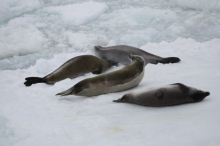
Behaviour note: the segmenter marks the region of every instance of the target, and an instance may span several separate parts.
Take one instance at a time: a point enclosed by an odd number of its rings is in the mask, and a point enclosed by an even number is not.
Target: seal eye
[[[156,93],[156,97],[160,100],[164,99],[163,98],[163,94],[164,94],[162,90],[158,90]]]

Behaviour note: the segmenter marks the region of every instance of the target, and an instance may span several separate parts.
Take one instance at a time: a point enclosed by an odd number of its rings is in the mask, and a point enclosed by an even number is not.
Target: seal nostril
[[[206,95],[209,96],[210,94],[210,92],[206,92]]]

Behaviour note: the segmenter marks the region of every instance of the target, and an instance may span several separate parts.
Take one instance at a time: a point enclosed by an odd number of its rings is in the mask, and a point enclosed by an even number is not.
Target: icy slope
[[[205,10],[216,11],[220,11],[220,0],[192,0],[188,1],[184,0],[171,0],[172,4],[172,6],[178,6],[184,8],[188,8],[200,10]]]
[[[10,20],[6,26],[0,28],[0,59],[11,57],[15,55],[26,55],[32,53],[38,52],[48,48],[52,47],[54,42],[49,38],[48,39],[47,29],[50,26],[53,31],[58,31],[55,29],[61,29],[65,30],[65,28],[61,28],[64,24],[68,24],[72,26],[84,24],[96,19],[108,9],[107,5],[102,3],[92,2],[86,2],[84,3],[76,4],[61,6],[52,6],[40,9],[36,13],[40,16],[31,15],[27,15],[24,17],[20,17]],[[64,37],[67,36],[68,38],[68,32],[65,32]],[[66,46],[62,44],[58,44],[58,46]],[[44,19],[42,21],[41,15]],[[54,25],[56,26],[54,30]],[[57,37],[53,35],[52,37]],[[51,16],[48,18],[47,16]],[[62,25],[59,27],[57,26]],[[41,30],[44,29],[44,31]],[[59,42],[62,43],[62,41]]]
[[[68,79],[51,86],[43,84],[37,84],[27,88],[23,84],[25,76],[43,76],[55,69],[67,60],[72,57],[84,54],[93,54],[92,52],[82,53],[62,53],[49,60],[42,59],[37,61],[36,65],[26,69],[11,71],[0,71],[0,88],[0,109],[1,113],[0,122],[0,143],[5,146],[9,145],[20,146],[39,145],[46,146],[50,145],[57,146],[63,145],[68,146],[72,145],[87,146],[137,145],[142,146],[166,146],[175,145],[184,146],[188,145],[199,146],[203,145],[216,146],[220,143],[219,138],[220,131],[219,124],[220,118],[219,111],[220,101],[218,97],[220,74],[219,60],[220,50],[219,52],[220,39],[214,39],[210,41],[201,43],[191,39],[186,39],[180,38],[175,41],[170,43],[164,41],[160,43],[149,43],[141,48],[147,51],[163,56],[176,56],[180,57],[182,61],[176,64],[169,64],[147,65],[145,69],[145,76],[142,82],[135,88],[131,90],[117,93],[111,93],[90,98],[73,96],[63,97],[58,97],[54,94],[69,88],[82,79],[93,76],[91,73],[73,80]],[[113,103],[112,100],[118,99],[124,94],[133,90],[154,87],[173,83],[180,82],[212,93],[205,100],[199,103],[181,105],[161,108],[143,107],[138,105]],[[111,69],[114,70],[120,68],[120,67]]]
[[[162,41],[170,42],[175,41],[178,37],[191,38],[199,42],[208,41],[214,38],[220,38],[220,15],[216,12],[186,10],[179,7],[172,7],[172,3],[167,0],[156,0],[135,1],[131,0],[115,1],[105,1],[99,0],[99,2],[91,1],[87,2],[80,0],[66,0],[62,1],[56,0],[44,0],[44,4],[34,11],[26,13],[22,13],[20,17],[14,17],[8,21],[5,21],[0,24],[0,60],[0,70],[10,69],[27,68],[35,64],[38,59],[43,58],[48,59],[52,58],[54,54],[58,54],[62,52],[83,52],[87,50],[92,50],[94,45],[107,45],[110,40],[112,44],[125,44],[139,47],[149,42],[153,42],[158,43]],[[23,0],[20,5],[26,5],[25,1]],[[33,37],[29,37],[31,33]],[[35,43],[35,38],[37,38]]]
[[[36,10],[44,5],[44,4],[43,0],[1,0],[0,7],[0,23],[10,20],[10,19],[23,14],[26,13]]]

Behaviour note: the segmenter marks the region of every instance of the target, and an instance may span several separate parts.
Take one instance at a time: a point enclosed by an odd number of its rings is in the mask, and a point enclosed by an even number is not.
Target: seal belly
[[[139,76],[138,76],[132,80],[123,84],[117,84],[106,87],[103,83],[102,85],[92,87],[88,89],[85,89],[81,92],[76,95],[85,96],[93,96],[103,94],[115,92],[117,92],[129,89],[136,86],[140,83],[144,76],[144,69]],[[104,85],[105,87],[103,87]]]

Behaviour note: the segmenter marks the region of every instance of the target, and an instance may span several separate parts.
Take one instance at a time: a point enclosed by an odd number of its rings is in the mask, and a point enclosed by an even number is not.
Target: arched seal
[[[169,63],[176,63],[180,61],[180,59],[176,57],[173,57],[163,58],[159,56],[154,55],[147,52],[138,48],[124,45],[117,45],[119,46],[104,47],[98,46],[94,46],[94,50],[96,55],[97,56],[112,63],[113,64],[122,63],[120,64],[128,65],[131,63],[127,56],[129,54],[142,56],[144,59],[146,64],[149,63],[153,64],[162,63],[164,64]]]
[[[42,78],[36,77],[30,77],[26,78],[26,82],[24,84],[27,86],[31,86],[32,84],[41,83],[53,84],[60,81],[65,79],[70,78],[72,79],[85,74],[86,73],[92,72],[94,74],[99,74],[105,71],[110,68],[111,64],[104,60],[103,60],[91,55],[83,55],[71,59],[66,62],[53,72],[46,76]]]
[[[156,88],[148,91],[140,92],[133,92],[125,94],[123,97],[117,100],[114,100],[114,102],[123,102],[132,103],[145,106],[159,107],[164,106],[168,106],[181,104],[186,103],[203,101],[202,100],[207,96],[211,94],[209,92],[205,92],[185,85],[180,83],[176,83],[176,84],[167,85],[160,88]]]
[[[129,55],[129,57],[133,62],[129,65],[119,70],[108,73],[94,77],[82,80],[76,84],[71,88],[63,92],[56,94],[59,95],[64,96],[74,94],[72,95],[87,96],[93,96],[112,92],[116,92],[128,89],[138,85],[141,81],[143,79],[144,73],[144,69],[145,65],[144,60],[141,56]]]

